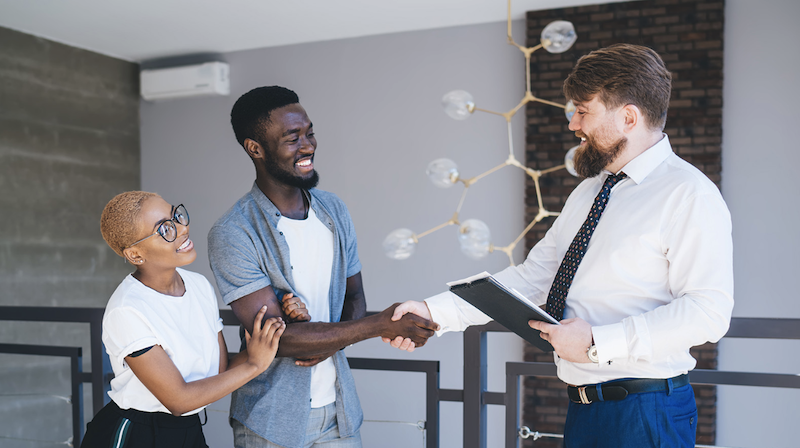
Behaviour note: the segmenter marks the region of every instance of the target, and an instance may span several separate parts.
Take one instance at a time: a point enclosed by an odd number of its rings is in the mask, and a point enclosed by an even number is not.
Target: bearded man
[[[294,91],[278,86],[254,88],[240,97],[231,110],[231,121],[236,138],[254,164],[256,178],[251,190],[240,199],[215,224],[208,235],[210,264],[224,302],[229,305],[247,330],[251,333],[255,316],[266,306],[266,317],[281,316],[287,323],[275,360],[267,370],[232,394],[230,418],[236,448],[256,448],[361,447],[360,428],[363,416],[348,362],[342,349],[356,342],[378,336],[413,340],[415,345],[424,344],[436,326],[412,314],[401,320],[392,320],[395,305],[373,316],[365,317],[366,309],[355,230],[346,206],[335,194],[316,189],[319,178],[314,166],[317,141],[312,123]]]
[[[528,323],[552,344],[559,377],[566,384],[570,400],[564,434],[564,447],[695,447],[697,408],[687,373],[697,365],[690,353],[690,347],[719,340],[728,330],[733,306],[733,278],[731,223],[729,211],[718,189],[703,173],[674,154],[664,130],[671,89],[671,76],[658,54],[647,47],[619,43],[581,57],[564,84],[564,94],[578,107],[568,126],[582,141],[574,159],[576,171],[585,178],[570,195],[552,227],[522,263],[495,274],[496,279],[520,292],[561,321],[559,326],[533,321]],[[414,313],[441,324],[441,331],[461,331],[470,325],[484,324],[491,319],[448,291],[421,302],[406,302],[395,310],[395,319],[406,313]],[[403,348],[414,344],[409,339],[383,340]]]

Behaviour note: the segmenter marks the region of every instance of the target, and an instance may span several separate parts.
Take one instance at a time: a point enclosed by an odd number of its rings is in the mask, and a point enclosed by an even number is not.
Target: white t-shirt
[[[111,296],[104,314],[102,339],[108,353],[115,377],[111,382],[110,398],[122,409],[131,408],[147,412],[170,412],[140,381],[126,363],[124,358],[134,352],[155,345],[162,346],[187,383],[219,374],[219,353],[218,334],[223,328],[213,287],[203,275],[177,268],[184,282],[186,291],[181,298],[162,294],[144,285],[131,275],[127,276]],[[183,415],[194,414],[202,410],[204,406]]]
[[[289,247],[293,281],[298,295],[306,305],[313,322],[330,322],[330,281],[333,259],[333,232],[318,219],[313,209],[309,209],[308,218],[304,220],[289,219],[283,216],[279,219],[277,227],[282,232]],[[311,408],[318,408],[334,402],[336,398],[335,384],[336,372],[332,357],[312,367],[311,386]]]

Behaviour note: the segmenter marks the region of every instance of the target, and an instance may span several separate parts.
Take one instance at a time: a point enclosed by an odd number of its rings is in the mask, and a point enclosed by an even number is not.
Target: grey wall
[[[800,102],[800,93],[797,88],[797,74],[800,69],[800,54],[794,44],[800,40],[800,31],[795,23],[800,16],[800,3],[793,0],[774,0],[755,2],[744,0],[726,0],[723,132],[723,193],[733,216],[736,317],[800,318],[800,299],[795,285],[800,239],[796,230],[800,217],[797,195],[800,191],[800,179],[797,175],[800,154],[797,150],[795,108]],[[721,386],[718,390],[718,414],[717,441],[719,445],[745,447],[798,447],[796,426],[797,416],[800,411],[800,390],[790,390]],[[800,374],[800,341],[773,341],[723,340],[719,347],[719,368],[726,370]]]
[[[523,85],[521,56],[504,44],[504,23],[232,53],[225,56],[232,69],[232,95],[228,98],[197,99],[142,105],[143,188],[158,191],[173,202],[185,202],[192,213],[194,238],[201,256],[191,268],[210,276],[205,253],[205,235],[213,220],[249,188],[254,174],[249,161],[235,143],[227,121],[228,110],[239,94],[257,85],[282,84],[297,90],[316,127],[320,145],[316,164],[322,176],[321,187],[338,193],[349,205],[358,230],[370,310],[379,310],[394,301],[421,298],[441,290],[443,282],[485,269],[490,271],[502,268],[506,261],[498,253],[479,263],[463,259],[449,229],[422,240],[418,253],[405,263],[387,260],[379,247],[384,236],[397,226],[422,231],[448,219],[460,192],[432,188],[423,175],[427,162],[443,155],[457,160],[465,174],[476,173],[504,158],[505,139],[502,119],[477,115],[464,122],[454,122],[442,113],[437,99],[453,88],[469,89],[486,108],[504,110],[515,104]],[[800,57],[792,45],[799,37],[793,22],[800,14],[797,3],[790,0],[726,1],[723,172],[723,190],[734,220],[736,287],[736,316],[800,317],[796,291],[790,286],[800,239],[792,226],[799,220],[795,197],[800,187],[792,169],[800,162],[794,143],[793,107],[799,100],[795,82]],[[742,447],[795,447],[793,417],[797,415],[799,392],[745,387],[719,387],[718,444]],[[463,217],[480,216],[490,224],[499,245],[507,243],[522,226],[522,176],[511,170],[472,187]],[[359,387],[368,419],[415,421],[422,418],[422,398],[407,391],[420,389],[421,380],[412,376],[359,373]],[[798,373],[797,343],[723,341],[720,345],[720,369]],[[443,388],[461,388],[460,335],[446,335],[411,355],[399,354],[373,340],[348,349],[349,355],[442,360]],[[364,429],[365,446],[385,446],[386,440],[398,441],[396,446],[417,446],[421,439],[414,429],[400,424],[368,423]],[[460,446],[460,404],[443,404],[442,446]],[[515,339],[493,340],[491,365],[496,368],[503,359],[518,359],[519,346]],[[211,422],[224,429],[224,403],[212,407]],[[500,416],[492,410],[493,441],[502,427]],[[498,370],[493,371],[490,389],[502,390]],[[225,446],[229,436],[220,429],[218,446]]]
[[[358,233],[368,309],[379,311],[394,302],[423,298],[444,290],[445,282],[486,270],[496,272],[509,264],[501,252],[476,262],[460,254],[454,226],[421,239],[417,254],[403,263],[385,258],[380,244],[391,230],[405,226],[419,233],[448,220],[455,210],[461,193],[460,185],[445,191],[430,184],[424,172],[429,161],[443,156],[456,160],[465,176],[473,176],[503,162],[508,154],[506,123],[501,117],[478,113],[466,121],[454,121],[443,112],[439,99],[453,88],[469,90],[482,108],[505,111],[515,106],[524,94],[524,59],[520,51],[506,44],[506,23],[490,24],[281,47],[227,54],[232,80],[230,97],[201,98],[141,104],[143,189],[156,191],[174,203],[184,202],[192,217],[191,235],[200,256],[190,268],[211,277],[206,254],[206,235],[213,222],[251,187],[254,176],[252,164],[229,130],[229,110],[239,95],[256,86],[279,84],[295,89],[314,124],[319,145],[315,162],[321,177],[320,188],[337,193],[348,205]],[[523,228],[524,173],[511,167],[471,186],[461,217],[486,220],[498,245],[509,244]],[[366,419],[412,422],[425,419],[422,375],[356,372]],[[412,354],[405,354],[373,340],[348,348],[348,356],[388,357],[442,360],[442,388],[462,388],[461,334],[434,339]],[[422,446],[420,432],[408,424],[368,422],[363,429],[365,446],[400,447]],[[520,339],[506,335],[490,336],[493,371],[490,378],[492,390],[503,390],[502,364],[507,360],[522,360]],[[461,447],[461,404],[442,405],[442,447]],[[230,432],[225,421],[226,403],[212,405],[210,439],[218,447],[230,445]],[[502,409],[491,410],[493,441],[501,443]],[[515,141],[522,144],[522,122],[516,120]],[[514,29],[524,33],[524,24],[520,21]],[[522,148],[518,146],[517,157],[523,158]]]
[[[138,65],[8,30],[0,27],[0,202],[0,305],[102,307],[128,268],[105,244],[99,232],[99,218],[104,205],[114,194],[139,187]],[[62,441],[71,435],[69,404],[46,394],[69,395],[69,361],[51,358],[0,354],[0,436]],[[0,342],[83,346],[89,371],[88,325],[1,322]],[[91,398],[87,393],[87,415],[91,416]],[[4,440],[3,446],[16,446],[14,441]]]

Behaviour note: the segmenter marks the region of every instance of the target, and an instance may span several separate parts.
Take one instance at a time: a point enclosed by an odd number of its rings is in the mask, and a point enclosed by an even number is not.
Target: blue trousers
[[[645,448],[649,447],[694,448],[696,439],[697,413],[695,398],[691,385],[686,385],[672,391],[632,394],[619,401],[599,401],[586,405],[570,402],[565,427],[564,448]]]

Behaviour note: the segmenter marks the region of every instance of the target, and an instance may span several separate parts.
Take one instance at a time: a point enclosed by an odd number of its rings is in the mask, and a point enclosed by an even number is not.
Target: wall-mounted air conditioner
[[[160,69],[149,69],[141,71],[140,84],[141,95],[145,100],[153,101],[177,98],[211,95],[229,95],[230,91],[229,70],[229,64],[222,62],[209,62],[204,64]]]

